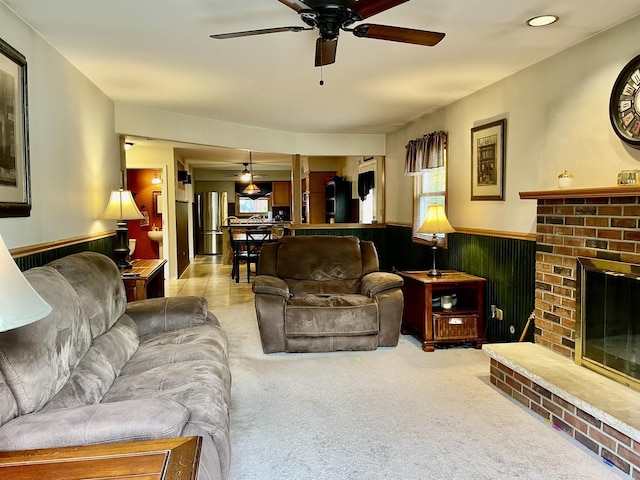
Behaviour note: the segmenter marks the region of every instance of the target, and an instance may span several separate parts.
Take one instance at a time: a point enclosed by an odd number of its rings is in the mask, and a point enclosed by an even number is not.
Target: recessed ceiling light
[[[526,24],[532,27],[539,27],[551,25],[559,20],[559,17],[554,15],[540,15],[527,20]]]

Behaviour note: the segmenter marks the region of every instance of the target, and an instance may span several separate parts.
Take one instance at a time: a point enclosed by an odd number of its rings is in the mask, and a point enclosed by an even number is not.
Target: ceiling
[[[295,11],[275,0],[2,0],[113,100],[229,122],[296,133],[386,134],[421,116],[434,111],[640,13],[640,0],[608,0],[604,9],[602,0],[411,0],[372,17],[366,22],[444,32],[447,36],[435,48],[363,38],[341,31],[335,64],[319,68],[313,66],[316,31],[290,32],[223,40],[210,39],[209,34],[303,24]],[[556,14],[561,20],[550,27],[530,28],[524,22],[536,14]]]

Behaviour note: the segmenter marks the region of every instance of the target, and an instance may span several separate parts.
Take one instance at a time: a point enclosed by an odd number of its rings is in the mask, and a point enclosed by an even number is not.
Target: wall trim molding
[[[465,234],[486,236],[513,239],[519,240],[536,241],[536,233],[528,233],[514,232],[480,229],[458,227],[454,226],[456,233],[461,233]],[[412,228],[412,224],[403,222],[387,222],[388,226]],[[414,238],[414,242],[421,243],[430,244],[430,242],[424,241],[424,242]]]
[[[454,226],[456,233],[460,233],[476,235],[495,237],[514,239],[519,240],[536,241],[536,233],[509,232],[505,231],[490,230],[467,228],[462,228]]]
[[[102,239],[114,235],[114,231],[106,231],[75,237],[37,244],[11,249],[9,250],[14,259],[45,252],[90,241]]]

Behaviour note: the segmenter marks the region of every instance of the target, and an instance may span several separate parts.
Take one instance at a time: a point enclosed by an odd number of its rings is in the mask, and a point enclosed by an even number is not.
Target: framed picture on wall
[[[5,42],[0,39],[0,217],[25,217],[30,215],[31,207],[28,136],[27,97],[27,63],[25,57]]]
[[[505,144],[505,135],[506,119],[471,128],[471,200],[504,200]]]

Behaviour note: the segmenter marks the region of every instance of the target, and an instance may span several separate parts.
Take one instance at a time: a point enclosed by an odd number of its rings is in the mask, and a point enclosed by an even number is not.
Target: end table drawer
[[[478,338],[477,323],[478,325],[478,315],[474,314],[468,315],[442,314],[433,314],[434,340],[474,340]]]

